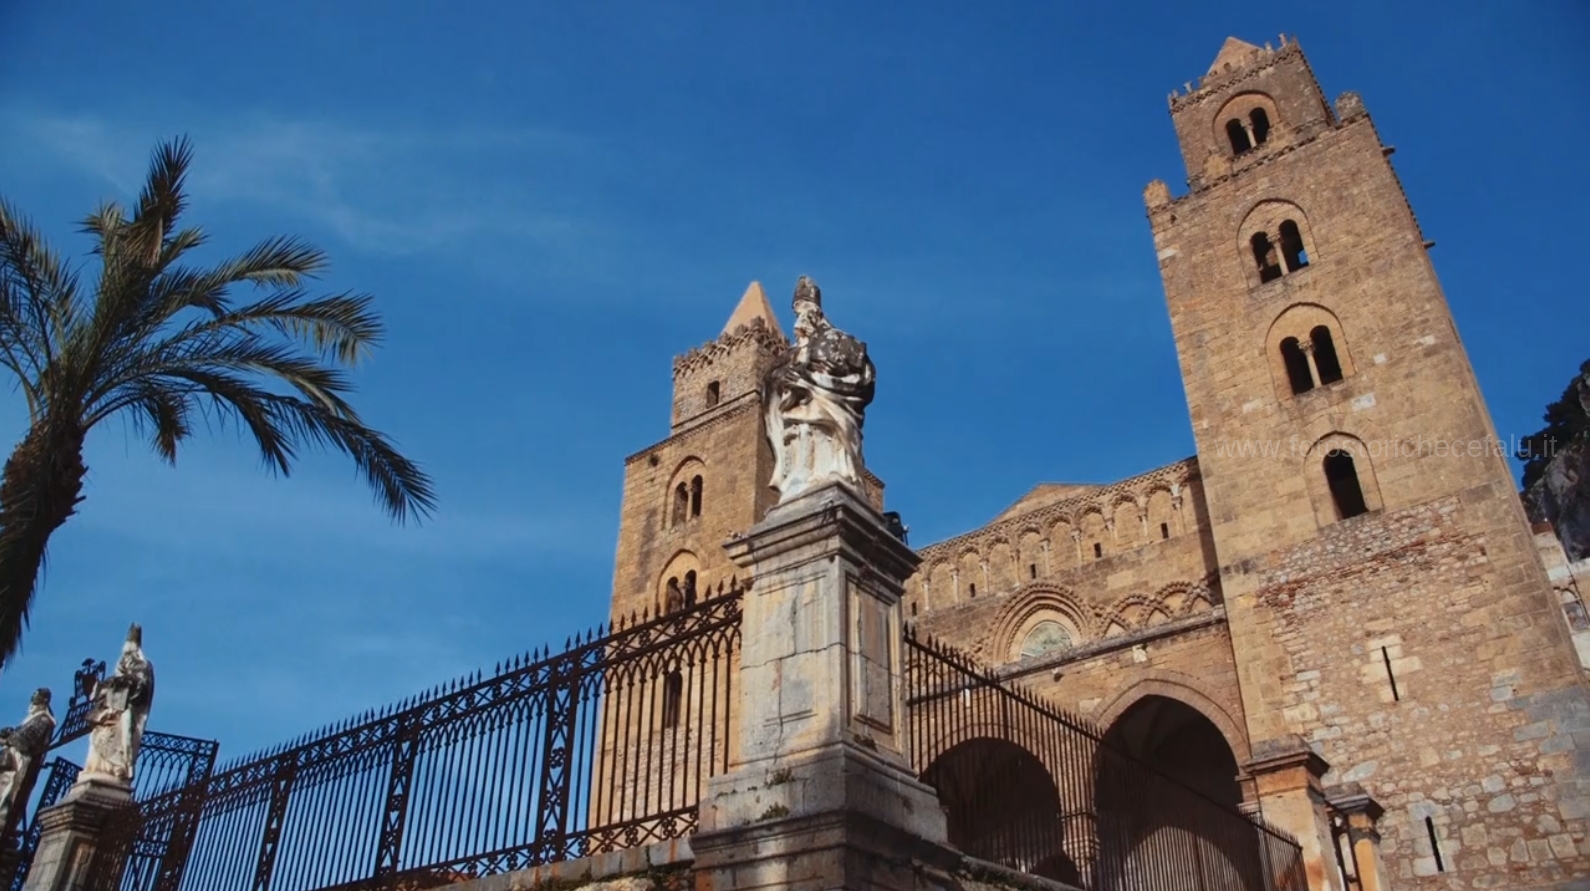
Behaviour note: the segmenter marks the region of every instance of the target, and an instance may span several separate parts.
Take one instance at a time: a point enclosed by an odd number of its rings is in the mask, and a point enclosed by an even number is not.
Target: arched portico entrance
[[[1100,823],[1100,888],[1152,887],[1164,891],[1248,891],[1263,888],[1255,830],[1246,820],[1231,818],[1243,796],[1237,781],[1238,762],[1222,732],[1198,709],[1168,696],[1146,695],[1132,704],[1108,727],[1099,760],[1095,791]]]
[[[922,775],[922,780],[935,788],[947,814],[949,842],[969,855],[1061,881],[1077,882],[1077,871],[1063,849],[1062,807],[1056,785],[1042,762],[1024,747],[1007,740],[979,736],[959,743],[939,755]]]

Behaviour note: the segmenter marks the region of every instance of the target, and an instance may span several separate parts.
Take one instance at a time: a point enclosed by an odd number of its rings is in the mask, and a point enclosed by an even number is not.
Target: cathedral
[[[1229,38],[1204,76],[1169,97],[1170,119],[1188,171],[1183,195],[1156,179],[1143,192],[1196,443],[1196,454],[1109,484],[1038,484],[982,527],[924,547],[902,604],[907,622],[1096,724],[1111,742],[1230,806],[1262,813],[1266,771],[1287,756],[1318,764],[1322,796],[1371,801],[1390,884],[1417,888],[1566,887],[1590,873],[1590,625],[1578,585],[1590,581],[1590,562],[1569,563],[1548,530],[1532,529],[1431,261],[1430,249],[1363,100],[1351,91],[1328,102],[1295,39],[1264,47]],[[627,458],[611,612],[673,611],[724,590],[737,571],[723,544],[756,523],[777,500],[758,384],[789,343],[759,284],[751,284],[716,339],[675,359],[669,436]],[[864,470],[867,500],[884,511],[884,482]]]

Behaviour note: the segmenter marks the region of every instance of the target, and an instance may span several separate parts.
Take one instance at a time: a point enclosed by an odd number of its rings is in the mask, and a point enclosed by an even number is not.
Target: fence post
[[[743,634],[735,718],[739,747],[728,773],[710,779],[701,807],[700,830],[692,839],[698,885],[720,891],[777,886],[886,889],[912,887],[913,876],[896,865],[915,861],[928,869],[951,870],[960,857],[945,846],[946,817],[932,788],[918,781],[912,770],[901,675],[903,636],[899,603],[903,585],[919,560],[889,529],[884,518],[845,485],[834,483],[772,509],[761,523],[726,545],[731,557],[753,575],[743,602]]]
[[[375,875],[379,877],[394,874],[400,867],[402,842],[415,763],[422,733],[419,724],[411,717],[405,717],[396,735],[376,859]]]
[[[1265,820],[1293,835],[1300,845],[1309,891],[1344,891],[1343,880],[1334,855],[1331,830],[1321,779],[1330,766],[1299,737],[1286,737],[1254,744],[1252,760],[1246,766],[1246,773],[1253,778],[1261,811]]]
[[[253,887],[254,891],[269,891],[271,879],[279,846],[281,831],[286,815],[290,792],[297,772],[297,751],[292,751],[278,760],[273,775],[265,826],[262,835],[260,851],[258,856]]]

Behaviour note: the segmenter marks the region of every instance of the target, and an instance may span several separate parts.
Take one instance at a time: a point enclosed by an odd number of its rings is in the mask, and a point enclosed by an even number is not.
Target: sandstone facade
[[[905,618],[1108,727],[1111,739],[1212,792],[1263,812],[1258,754],[1299,737],[1330,764],[1326,787],[1356,783],[1386,809],[1378,824],[1391,883],[1418,888],[1567,887],[1590,872],[1590,655],[1590,623],[1580,589],[1589,572],[1532,531],[1431,262],[1430,250],[1362,100],[1350,92],[1329,104],[1295,40],[1264,48],[1229,39],[1205,78],[1169,101],[1189,176],[1184,196],[1155,180],[1144,193],[1197,444],[1197,456],[1109,485],[1040,485],[985,527],[921,549],[922,565],[904,589]],[[756,381],[786,342],[758,286],[752,285],[719,340],[676,360],[672,436],[627,461],[613,612],[667,609],[674,578],[704,596],[735,573],[721,545],[762,518],[773,501]],[[869,500],[881,507],[882,483],[870,477]]]

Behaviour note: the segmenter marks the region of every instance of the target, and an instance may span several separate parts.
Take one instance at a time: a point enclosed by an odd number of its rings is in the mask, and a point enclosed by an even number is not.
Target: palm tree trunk
[[[15,654],[28,621],[28,615],[51,535],[76,511],[86,470],[83,460],[84,431],[75,424],[58,425],[44,422],[34,425],[6,462],[0,485],[0,667]]]

